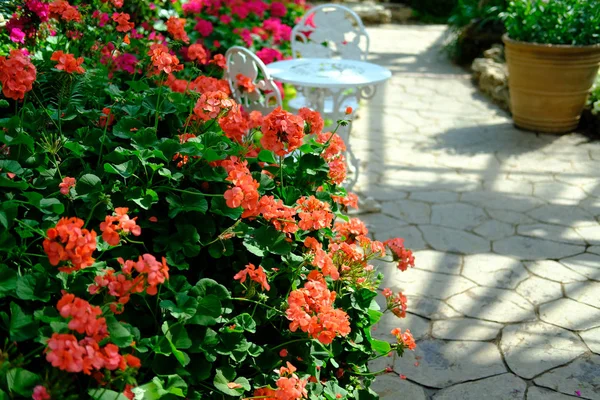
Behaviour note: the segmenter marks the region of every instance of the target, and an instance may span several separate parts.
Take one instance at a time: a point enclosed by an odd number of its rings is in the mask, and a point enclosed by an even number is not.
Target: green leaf
[[[214,386],[220,391],[225,394],[231,396],[239,396],[244,394],[244,392],[250,390],[250,385],[247,379],[242,377],[233,380],[235,377],[235,372],[232,368],[226,367],[221,369],[217,369],[215,377],[213,381]],[[233,388],[229,388],[228,384],[233,383]]]
[[[9,294],[16,289],[17,281],[17,272],[11,269],[4,264],[0,264],[0,298],[4,297]]]
[[[269,226],[262,226],[249,232],[249,236],[245,241],[257,247],[262,250],[266,250],[268,253],[272,253],[282,255],[288,254],[291,250],[291,245],[287,240],[287,236],[282,232],[278,231],[274,228]]]
[[[45,198],[40,201],[40,208],[43,212],[48,213],[52,213],[60,215],[64,213],[64,206],[58,199],[54,198],[51,198],[47,199]]]
[[[210,295],[214,295],[220,300],[230,299],[231,295],[226,287],[211,279],[207,278],[203,278],[196,283],[195,288],[197,292],[200,297],[204,297]]]
[[[246,313],[244,313],[237,316],[229,321],[227,329],[231,332],[242,332],[246,331],[252,333],[256,333],[256,323],[253,319],[251,315]],[[235,326],[235,329],[229,329],[229,326]]]
[[[99,177],[93,174],[85,174],[78,180],[76,186],[76,190],[79,195],[85,195],[85,194],[101,192],[103,191],[103,187],[101,181]]]
[[[170,346],[173,355],[184,368],[188,363],[189,365],[190,360],[189,356],[185,353],[177,349],[173,340],[173,335],[170,329],[167,321],[165,321],[162,326],[162,331]]]
[[[170,206],[168,215],[171,219],[179,214],[180,212],[195,211],[205,214],[208,209],[208,203],[204,195],[196,189],[191,188],[184,192],[180,197],[173,193],[167,195],[166,199]]]
[[[24,313],[20,306],[13,302],[10,303],[11,316],[9,328],[11,340],[18,342],[33,338],[38,335],[38,325],[36,321],[34,321],[32,315]]]
[[[373,349],[374,350],[381,355],[385,355],[387,354],[391,351],[391,347],[389,343],[385,341],[374,339],[373,338],[370,342]]]
[[[129,400],[126,396],[122,394],[112,390],[102,389],[88,389],[88,395],[94,400]]]
[[[110,341],[119,347],[126,347],[130,346],[133,340],[133,336],[128,329],[113,316],[110,316],[106,318]]]
[[[138,92],[142,92],[147,90],[150,89],[149,85],[142,81],[126,81],[128,82],[125,82],[133,91]]]
[[[276,164],[278,163],[272,151],[266,150],[261,150],[258,156],[258,160],[264,162],[271,164]]]
[[[40,376],[36,374],[21,368],[14,368],[9,370],[6,376],[8,391],[14,393],[27,397],[31,396],[33,389],[41,380]]]
[[[21,166],[19,162],[12,160],[0,160],[0,170],[3,172],[10,172],[15,174],[18,176],[22,176],[25,171]]]
[[[133,176],[135,169],[132,160],[117,165],[106,163],[104,165],[104,171],[108,173],[114,174],[118,174],[124,178],[128,178]]]
[[[234,252],[234,248],[233,244],[231,240],[219,240],[211,244],[208,248],[209,254],[214,258],[218,259],[224,256],[231,256]]]
[[[236,208],[232,208],[228,207],[224,198],[222,197],[213,197],[211,201],[211,212],[228,217],[234,220],[236,220],[240,218],[243,211],[241,207]]]
[[[198,301],[192,297],[181,293],[176,295],[175,299],[177,304],[174,303],[170,300],[164,300],[160,302],[160,306],[169,310],[172,316],[177,319],[188,319],[194,316],[198,307]]]
[[[16,287],[16,293],[19,298],[25,300],[37,300],[45,302],[49,301],[52,294],[51,286],[51,282],[45,274],[35,273],[37,274],[28,274],[19,278]]]
[[[216,319],[221,315],[221,303],[218,297],[214,295],[210,294],[202,298],[198,303],[198,307],[195,316],[190,319],[188,323],[205,326],[213,325],[217,323]]]
[[[146,210],[147,210],[154,204],[158,203],[159,199],[158,195],[154,190],[150,189],[146,189],[146,193],[145,193],[144,197],[132,199],[132,200],[142,208]]]

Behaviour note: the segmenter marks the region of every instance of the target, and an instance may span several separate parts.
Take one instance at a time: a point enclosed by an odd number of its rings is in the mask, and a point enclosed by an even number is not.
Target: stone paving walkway
[[[561,136],[539,135],[514,129],[509,116],[478,94],[465,71],[449,63],[441,49],[446,28],[439,26],[393,26],[371,29],[372,60],[391,69],[395,75],[362,110],[355,124],[351,142],[363,165],[358,189],[382,202],[382,212],[363,216],[377,240],[404,236],[407,246],[416,250],[416,268],[402,273],[391,264],[380,266],[386,274],[384,286],[403,291],[408,296],[410,316],[401,321],[388,313],[373,335],[390,341],[392,327],[410,328],[418,339],[418,349],[398,359],[386,358],[373,362],[376,370],[391,366],[394,372],[377,378],[376,389],[383,399],[488,400],[504,399],[555,400],[578,398],[600,399],[600,150],[600,144],[577,134]],[[397,374],[408,376],[402,381]]]

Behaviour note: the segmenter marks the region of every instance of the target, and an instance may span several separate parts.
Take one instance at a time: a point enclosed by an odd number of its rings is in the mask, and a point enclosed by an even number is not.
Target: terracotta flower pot
[[[596,78],[600,64],[600,45],[588,46],[553,45],[529,43],[512,40],[505,35],[503,38],[509,73],[509,86],[513,119],[518,127],[533,131],[548,133],[564,133],[572,131],[577,127],[589,92]]]

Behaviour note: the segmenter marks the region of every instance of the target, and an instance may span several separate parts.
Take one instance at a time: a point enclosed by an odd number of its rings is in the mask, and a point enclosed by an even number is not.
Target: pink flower
[[[256,52],[256,55],[266,64],[273,63],[271,62],[282,60],[283,56],[281,52],[276,49],[272,48],[268,48],[266,47]]]
[[[273,2],[271,5],[271,16],[277,18],[283,17],[287,14],[287,10],[286,6],[282,3],[278,2]]]
[[[69,194],[70,188],[75,186],[76,182],[75,178],[69,177],[65,177],[61,183],[59,184],[60,192],[60,193],[64,195],[68,195]]]
[[[199,19],[194,29],[198,32],[203,36],[206,37],[210,35],[213,31],[214,29],[213,25],[210,21]]]
[[[33,391],[32,399],[35,400],[50,400],[51,398],[47,391],[45,387],[41,385],[36,385]]]
[[[10,40],[16,43],[24,43],[25,35],[25,34],[21,29],[17,28],[13,28],[10,33]]]

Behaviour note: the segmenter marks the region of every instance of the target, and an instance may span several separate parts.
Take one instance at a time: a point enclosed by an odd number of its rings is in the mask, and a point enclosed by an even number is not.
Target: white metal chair
[[[245,48],[238,46],[233,46],[226,52],[227,76],[233,98],[247,111],[259,111],[265,115],[277,107],[282,107],[282,98],[280,90],[271,77],[264,63],[251,51]],[[249,92],[241,89],[237,78],[239,74],[249,78],[255,86],[255,91]]]
[[[310,9],[296,26],[292,29],[291,40],[292,54],[294,58],[331,58],[348,59],[365,61],[368,57],[370,41],[368,34],[360,18],[352,9],[336,4],[323,4]],[[339,94],[333,93],[323,99],[325,118],[332,117],[336,112],[334,106],[344,109],[349,106],[356,110],[358,106],[358,100],[352,96],[344,96],[344,104],[335,104],[333,97],[339,98]],[[300,87],[297,96],[289,101],[289,107],[296,112],[300,107],[310,106],[312,94]]]

